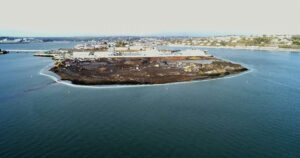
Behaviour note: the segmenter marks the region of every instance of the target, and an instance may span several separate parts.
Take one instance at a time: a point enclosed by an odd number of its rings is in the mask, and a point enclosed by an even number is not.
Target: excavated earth
[[[65,60],[56,64],[56,66],[50,69],[53,73],[54,72],[60,76],[62,80],[70,80],[73,84],[92,85],[123,84],[161,84],[166,83],[186,81],[216,78],[226,76],[226,75],[239,73],[247,70],[248,69],[240,65],[218,59],[214,57],[202,57],[197,56],[191,57],[180,57],[175,57],[122,57],[102,58],[95,60]]]

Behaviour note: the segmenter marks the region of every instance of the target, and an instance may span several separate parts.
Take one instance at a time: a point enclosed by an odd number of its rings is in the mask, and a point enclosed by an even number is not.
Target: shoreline
[[[62,80],[60,76],[50,70],[51,67],[52,69],[52,62],[44,67],[39,71],[39,75],[47,77],[57,83],[63,85],[71,87],[80,88],[102,89],[106,89],[123,88],[130,88],[143,87],[162,86],[168,86],[184,84],[190,84],[197,83],[214,81],[218,80],[227,79],[238,77],[252,72],[256,70],[255,69],[247,67],[248,69],[249,70],[236,74],[231,74],[223,77],[208,79],[198,80],[184,81],[180,82],[176,82],[161,84],[146,84],[128,85],[124,85],[126,84],[120,85],[88,85],[74,84],[70,81],[66,80]]]
[[[249,70],[241,65],[225,61],[224,61],[214,57],[194,56],[176,57],[148,57],[122,58],[102,58],[95,60],[66,60],[56,63],[55,66],[49,70],[60,76],[61,80],[66,80],[70,81],[74,84],[85,85],[111,85],[118,84],[116,85],[147,84],[161,84],[186,81],[218,78],[233,74],[241,73],[241,72]]]
[[[276,51],[291,52],[300,53],[300,49],[283,48],[273,47],[266,47],[250,46],[243,46],[245,47],[240,46],[236,47],[228,46],[199,46],[183,45],[164,45],[162,46],[175,47],[187,47],[204,48],[214,48],[227,49],[244,50],[254,50],[271,51]]]

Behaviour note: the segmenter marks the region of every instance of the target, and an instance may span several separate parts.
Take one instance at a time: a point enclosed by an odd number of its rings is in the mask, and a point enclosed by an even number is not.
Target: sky
[[[180,35],[184,34],[191,35],[212,34],[300,34],[300,0],[81,0],[0,0],[1,7],[0,28],[0,36],[91,36],[114,35]]]

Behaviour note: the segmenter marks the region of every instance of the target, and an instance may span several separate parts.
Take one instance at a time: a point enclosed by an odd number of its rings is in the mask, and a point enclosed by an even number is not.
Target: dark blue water
[[[50,58],[33,57],[33,53],[14,53],[0,56],[0,72],[1,76],[0,89],[0,158],[11,158],[72,157],[119,158],[117,157],[134,158],[147,157],[151,158],[168,157],[174,158],[225,157],[246,157],[295,158],[300,157],[300,53],[220,49],[209,49],[210,53],[218,57],[244,64],[250,68],[250,72],[230,78],[196,82],[153,86],[145,86],[98,88],[73,87],[58,83],[52,83],[53,79],[40,75],[40,70],[52,62]],[[47,43],[42,48],[48,48]]]

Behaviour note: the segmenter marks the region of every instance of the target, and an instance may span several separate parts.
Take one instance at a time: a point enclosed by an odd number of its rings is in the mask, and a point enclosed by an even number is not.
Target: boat
[[[3,50],[1,50],[0,48],[0,54],[8,54],[10,52]]]

